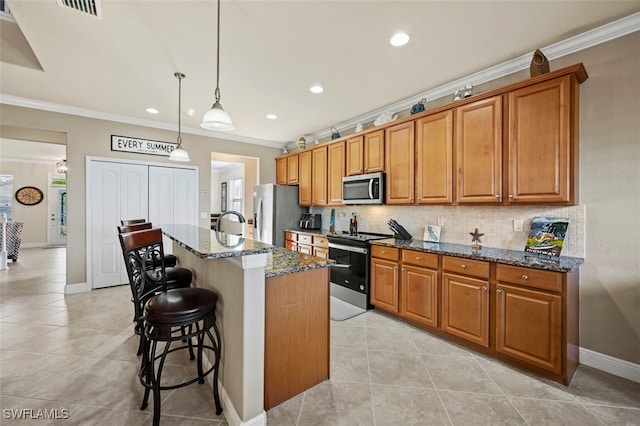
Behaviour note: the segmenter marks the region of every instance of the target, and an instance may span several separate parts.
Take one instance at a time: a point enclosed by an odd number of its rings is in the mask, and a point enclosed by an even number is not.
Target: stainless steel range
[[[370,309],[369,296],[370,292],[369,283],[370,262],[369,257],[369,241],[394,237],[393,235],[361,232],[354,235],[344,234],[330,234],[326,236],[329,242],[329,258],[337,262],[331,265],[330,279],[331,283],[331,295],[363,309]]]

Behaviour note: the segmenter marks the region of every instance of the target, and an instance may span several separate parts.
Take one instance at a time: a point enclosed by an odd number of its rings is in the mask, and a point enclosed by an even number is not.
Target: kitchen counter
[[[274,247],[274,251],[267,257],[267,264],[265,268],[265,277],[267,278],[287,274],[306,271],[319,268],[328,267],[331,263],[335,263],[335,261],[322,258],[278,247]]]
[[[419,251],[498,263],[558,272],[570,272],[579,267],[585,259],[565,256],[553,257],[521,251],[517,251],[485,247],[478,249],[474,249],[470,246],[457,244],[443,243],[434,243],[415,239],[406,241],[392,238],[388,239],[370,241],[372,245],[378,245]]]
[[[160,227],[165,235],[171,239],[175,243],[202,259],[218,259],[274,252],[275,246],[239,236],[216,231],[192,225],[178,224],[176,225],[161,225]]]

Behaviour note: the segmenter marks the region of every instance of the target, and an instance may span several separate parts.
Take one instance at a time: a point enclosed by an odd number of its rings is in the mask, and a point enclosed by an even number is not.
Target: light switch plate
[[[519,220],[515,219],[513,221],[513,231],[516,232],[522,232],[524,231],[523,227],[524,228],[523,220]]]

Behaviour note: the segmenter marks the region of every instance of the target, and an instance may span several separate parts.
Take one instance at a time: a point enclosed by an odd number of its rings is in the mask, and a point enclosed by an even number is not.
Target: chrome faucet
[[[237,216],[239,220],[239,223],[245,223],[245,218],[240,212],[234,211],[226,211],[219,216],[214,226],[214,230],[217,232],[221,231],[220,230],[220,226],[221,220],[224,216],[231,214],[233,214]]]

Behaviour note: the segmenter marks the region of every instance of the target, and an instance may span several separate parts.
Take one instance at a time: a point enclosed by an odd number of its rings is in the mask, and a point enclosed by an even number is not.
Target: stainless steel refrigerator
[[[270,184],[262,184],[254,187],[254,230],[253,239],[280,247],[284,247],[284,230],[287,229],[297,228],[302,214],[307,211],[306,207],[299,207],[298,186],[289,186]]]

